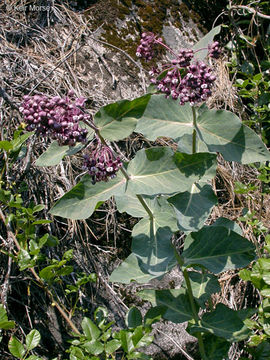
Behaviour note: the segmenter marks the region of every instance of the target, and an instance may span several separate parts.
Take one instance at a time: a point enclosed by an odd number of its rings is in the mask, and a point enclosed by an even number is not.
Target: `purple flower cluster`
[[[218,59],[221,53],[221,50],[219,46],[219,42],[215,41],[214,43],[208,45],[208,56],[212,58]]]
[[[155,43],[159,43],[159,41],[162,41],[162,38],[157,38],[153,33],[149,32],[147,33],[142,33],[141,37],[140,44],[137,48],[136,55],[137,57],[141,57],[145,59],[146,61],[150,61],[154,56],[154,51],[153,46]]]
[[[85,154],[84,159],[83,170],[86,170],[92,178],[92,183],[94,184],[97,182],[103,181],[107,182],[108,180],[116,177],[116,174],[120,167],[122,167],[122,163],[119,157],[114,157],[112,151],[109,147],[98,142],[97,146],[93,146],[91,150],[91,154]]]
[[[203,62],[198,61],[186,67],[184,75],[181,76],[181,72],[177,65],[172,65],[169,69],[163,69],[159,72],[155,69],[150,72],[150,76],[158,73],[158,76],[152,77],[151,82],[155,84],[159,90],[168,97],[170,94],[175,101],[179,98],[181,106],[188,102],[192,105],[206,100],[211,94],[211,88],[216,78],[212,73],[212,69]],[[165,74],[163,78],[159,79],[159,76],[164,73]]]
[[[49,136],[53,139],[56,139],[60,145],[65,145],[74,146],[76,142],[80,142],[85,143],[88,131],[85,129],[79,127],[79,122],[83,120],[87,120],[91,117],[82,111],[86,99],[81,97],[76,99],[74,96],[74,92],[71,90],[65,98],[56,97],[50,98],[45,95],[24,96],[24,100],[19,110],[23,113],[25,121],[27,125],[26,130],[29,131],[35,131],[39,135]]]
[[[211,89],[216,78],[212,73],[212,69],[203,62],[194,59],[194,51],[190,49],[181,49],[178,54],[173,53],[175,52],[163,43],[161,38],[157,38],[153,33],[144,33],[142,37],[141,42],[137,50],[137,56],[144,57],[148,60],[152,59],[153,55],[153,44],[159,44],[166,48],[174,57],[171,61],[160,68],[153,68],[149,73],[151,77],[151,82],[157,86],[158,90],[165,94],[167,97],[170,96],[175,100],[179,99],[182,106],[188,101],[192,105],[206,100],[211,94]],[[208,46],[208,57],[217,58],[220,54],[219,42],[215,42]]]

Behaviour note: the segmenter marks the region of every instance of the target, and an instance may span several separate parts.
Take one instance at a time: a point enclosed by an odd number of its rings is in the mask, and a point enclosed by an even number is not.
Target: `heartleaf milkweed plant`
[[[98,204],[114,197],[118,210],[140,219],[133,229],[131,255],[111,274],[110,281],[128,283],[132,281],[146,283],[155,278],[159,279],[176,266],[181,269],[184,279],[181,289],[145,290],[137,294],[152,303],[154,310],[165,319],[177,323],[188,322],[188,331],[197,337],[202,359],[225,359],[231,343],[245,340],[249,335],[249,330],[243,321],[249,314],[247,308],[244,313],[218,303],[213,310],[211,302],[211,294],[221,291],[217,276],[224,271],[247,267],[256,257],[254,245],[243,237],[239,226],[227,219],[221,218],[211,225],[204,225],[217,199],[210,183],[216,174],[217,152],[226,160],[244,163],[264,162],[270,159],[270,154],[258,135],[243,124],[237,116],[231,112],[223,110],[208,109],[204,102],[211,95],[215,78],[212,68],[203,58],[206,50],[209,58],[217,58],[220,54],[219,43],[212,40],[221,28],[216,27],[191,49],[182,49],[176,52],[165,45],[161,38],[151,33],[143,33],[136,55],[149,61],[155,59],[155,46],[163,46],[168,51],[169,59],[164,65],[156,65],[150,72],[150,82],[156,86],[156,92],[151,92],[132,100],[123,100],[104,106],[91,119],[84,107],[84,100],[69,94],[65,99],[41,96],[25,97],[22,108],[28,130],[34,130],[43,135],[51,136],[58,142],[47,149],[46,159],[54,156],[62,146],[67,146],[65,155],[69,155],[69,146],[74,146],[73,153],[82,150],[74,144],[79,141],[85,146],[83,170],[87,172],[76,186],[57,201],[49,212],[53,215],[74,219],[85,219],[91,216]],[[111,143],[127,138],[133,132],[139,133],[152,142],[159,137],[170,137],[177,145],[177,151],[168,146],[154,146],[139,150],[131,161],[123,163]],[[185,233],[184,249],[180,252],[173,239],[173,235],[180,231]],[[47,164],[42,155],[35,164],[46,166]]]

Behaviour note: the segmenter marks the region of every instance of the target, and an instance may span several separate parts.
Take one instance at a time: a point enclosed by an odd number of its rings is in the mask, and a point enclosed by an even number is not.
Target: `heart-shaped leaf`
[[[124,192],[126,180],[118,173],[117,177],[107,182],[100,182],[94,185],[93,186],[91,178],[89,175],[85,175],[79,183],[68,192],[60,199],[58,200],[50,211],[51,215],[59,216],[71,219],[85,219],[91,216],[97,204],[108,199],[113,195],[120,194]]]
[[[36,160],[35,164],[38,166],[53,166],[58,165],[65,156],[70,156],[75,154],[84,148],[85,145],[81,144],[77,144],[77,145],[73,147],[65,146],[59,146],[57,141],[53,141],[50,145],[46,151]]]
[[[209,332],[217,336],[225,339],[230,342],[237,342],[241,341],[245,339],[249,336],[250,331],[245,325],[243,321],[239,315],[238,317],[238,312],[227,307],[223,304],[218,303],[214,311],[203,315],[199,326],[194,325],[190,329],[192,333],[199,332],[197,331],[205,332]]]
[[[147,300],[151,302],[153,306],[162,306],[166,308],[166,310],[163,316],[166,319],[171,321],[175,323],[181,323],[192,319],[193,316],[188,297],[184,289],[172,289],[168,290],[144,290],[139,292],[138,294],[142,299]]]
[[[174,208],[178,222],[179,229],[185,232],[195,231],[200,229],[204,224],[208,217],[213,207],[217,203],[217,199],[213,191],[211,186],[207,184],[193,184],[190,190],[185,192],[176,194],[172,197],[168,198],[168,202],[172,204]]]
[[[106,139],[112,141],[118,141],[127,137],[132,133],[135,128],[137,124],[138,119],[141,118],[145,110],[147,104],[150,98],[150,94],[148,94],[131,101],[127,100],[122,100],[105,106],[100,109],[96,114],[94,120],[95,124],[98,128],[101,135]]]
[[[134,159],[129,163],[127,171],[131,175],[127,185],[127,190],[128,194],[139,194],[152,195],[161,193],[166,194],[181,191],[185,191],[189,189],[193,183],[200,180],[205,181],[210,179],[215,176],[216,162],[216,154],[200,153],[190,155],[181,153],[173,153],[169,147],[152,147],[154,148],[144,149],[138,151]]]
[[[182,254],[185,266],[192,265],[201,265],[216,274],[226,271],[247,266],[256,256],[254,247],[252,243],[235,232],[227,228],[220,226],[205,226],[197,232],[193,232],[188,235],[185,241],[184,250]]]

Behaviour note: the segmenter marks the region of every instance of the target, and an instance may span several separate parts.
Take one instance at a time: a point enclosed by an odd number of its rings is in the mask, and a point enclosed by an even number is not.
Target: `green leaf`
[[[58,165],[65,156],[70,156],[75,154],[84,148],[85,145],[84,145],[80,143],[72,147],[68,146],[59,146],[57,141],[53,141],[48,148],[35,162],[36,166],[53,166]]]
[[[201,49],[205,49],[197,52],[195,52],[194,57],[198,59],[202,60],[207,56],[208,50],[208,45],[212,43],[215,36],[216,35],[220,33],[221,27],[220,25],[219,25],[215,27],[203,37],[200,41],[195,44],[192,48],[195,51]]]
[[[13,321],[9,321],[7,315],[6,311],[3,305],[1,303],[0,305],[0,329],[2,329],[7,330],[15,327],[15,322]]]
[[[98,328],[93,322],[92,320],[86,317],[84,317],[81,324],[84,334],[89,340],[97,340],[101,332]]]
[[[153,340],[153,336],[149,336],[149,334],[144,334],[144,331],[142,326],[138,326],[134,331],[132,337],[132,341],[134,345],[135,348],[137,348],[150,345],[151,344]]]
[[[34,329],[26,336],[26,347],[28,351],[34,349],[39,343],[41,339],[40,332]]]
[[[118,141],[123,139],[127,137],[132,133],[136,126],[137,120],[141,118],[144,112],[146,106],[150,98],[150,94],[148,94],[131,101],[127,100],[122,100],[112,104],[107,105],[101,108],[95,115],[94,120],[95,124],[99,129],[100,134],[106,139],[112,141]]]
[[[151,275],[143,269],[142,262],[136,255],[132,253],[127,257],[125,261],[122,262],[120,266],[115,269],[112,273],[110,277],[110,281],[113,282],[117,282],[121,283],[128,284],[132,281],[135,281],[139,283],[146,283],[150,281],[152,279],[157,277],[155,275]]]
[[[220,152],[223,156],[225,160],[232,161],[236,161],[245,164],[256,162],[262,162],[270,159],[270,153],[258,135],[248,127],[242,124],[239,118],[234,114],[228,111],[222,110],[209,110],[204,112],[197,118],[197,129],[199,138],[206,144],[210,152]]]
[[[34,132],[27,132],[21,135],[20,134],[21,130],[20,132],[19,130],[17,134],[15,131],[14,138],[11,142],[13,148],[12,149],[13,152],[19,151],[19,150],[22,145]]]
[[[9,339],[8,348],[9,350],[12,355],[18,358],[22,358],[24,355],[26,351],[22,343],[15,337],[11,337],[10,341]]]
[[[168,147],[155,147],[138,151],[134,159],[130,162],[127,170],[130,175],[130,179],[127,184],[127,193],[151,195],[162,193],[166,194],[178,191],[187,191],[193,183],[200,180],[205,181],[215,176],[216,162],[216,155],[207,153],[198,153],[193,155],[178,153],[173,154],[172,150]]]
[[[155,323],[160,321],[166,311],[166,307],[164,306],[153,306],[155,307],[151,307],[147,312],[144,317],[144,324],[146,327],[150,327]]]
[[[266,161],[270,159],[270,154],[266,147],[257,134],[247,126],[243,125],[239,118],[231,112],[224,110],[209,110],[205,107],[203,111],[198,111],[196,124],[197,140],[200,151],[206,151],[202,143],[206,145],[209,152],[220,152],[227,161],[237,161],[245,164],[249,163]],[[192,111],[191,105],[187,104],[181,107],[178,102],[171,99],[167,99],[162,95],[152,95],[144,114],[137,124],[136,131],[141,133],[150,140],[154,141],[157,137],[162,136],[170,137],[177,140],[180,138],[180,150],[190,152],[191,146],[192,134],[194,129]]]
[[[140,118],[135,130],[137,133],[141,133],[148,139],[152,141],[156,140],[157,137],[163,136],[170,137],[174,139],[181,137],[186,134],[192,134],[193,128],[193,118],[191,106],[188,104],[180,106],[178,101],[176,101],[171,98],[166,99],[164,95],[152,95],[150,100],[147,105],[144,113],[141,119]]]
[[[126,330],[120,330],[119,335],[121,343],[121,345],[123,349],[127,354],[131,353],[134,349],[134,346],[132,340],[132,332],[130,332]]]
[[[172,232],[169,226],[160,226],[156,218],[152,219],[154,220],[144,219],[140,220],[134,227],[132,233],[133,240],[132,243],[132,251],[141,261],[140,265],[142,270],[156,277],[161,276],[174,267],[176,264],[174,249],[171,244],[171,240]]]
[[[231,344],[229,342],[222,338],[215,336],[211,334],[205,334],[203,337],[204,347],[205,345],[205,351],[207,356],[207,360],[220,360],[227,359],[228,352],[230,348]]]
[[[12,149],[13,147],[13,146],[10,141],[2,140],[4,141],[0,141],[0,149],[2,149],[6,151],[8,151]]]
[[[214,311],[203,315],[199,326],[194,325],[190,328],[192,333],[198,332],[198,331],[211,333],[217,336],[225,339],[230,342],[237,342],[241,341],[245,339],[249,336],[250,330],[246,327],[244,323],[238,315],[238,312],[228,308],[223,304],[218,303]]]
[[[95,340],[87,342],[82,345],[86,350],[89,354],[93,355],[97,355],[101,354],[104,350],[104,344],[99,341]]]
[[[188,274],[191,284],[193,295],[194,297],[197,301],[199,305],[203,308],[205,307],[205,302],[209,300],[211,294],[216,293],[221,291],[221,289],[218,280],[215,275],[204,273],[203,271],[202,273],[190,271],[189,270]]]
[[[124,191],[126,180],[119,173],[116,178],[111,180],[107,182],[100,182],[94,185],[93,186],[91,178],[89,175],[85,175],[79,183],[68,192],[60,199],[58,200],[50,211],[51,214],[53,215],[71,219],[85,219],[91,216],[95,209],[96,204],[101,201],[104,201],[108,199],[113,195],[122,194]]]
[[[224,227],[218,226],[205,226],[200,231],[189,234],[186,239],[183,253],[184,263],[185,266],[192,265],[202,265],[212,272],[216,274],[226,271],[247,266],[256,257],[254,246],[247,240],[233,231]]]
[[[153,306],[162,306],[166,308],[166,310],[163,316],[166,319],[171,321],[175,323],[181,323],[192,319],[193,316],[188,297],[184,289],[174,289],[170,290],[144,290],[139,292],[137,295],[143,299],[151,302]]]
[[[139,309],[134,306],[130,308],[126,315],[126,323],[127,327],[131,328],[135,328],[138,326],[142,325],[142,316],[140,311],[139,310]]]
[[[114,339],[109,341],[105,344],[105,350],[106,354],[112,354],[117,350],[120,348],[121,344],[120,340]]]
[[[269,342],[265,341],[263,342],[253,350],[252,348],[252,351],[250,351],[254,357],[255,360],[269,360],[270,349],[270,345]]]
[[[153,278],[162,276],[166,272],[175,266],[176,262],[173,249],[171,245],[170,239],[173,233],[178,230],[174,211],[163,196],[152,197],[148,196],[144,196],[145,202],[153,215],[153,219],[145,218],[140,221],[134,226],[132,234],[133,238],[132,247],[133,253],[123,262],[119,268],[114,271],[110,279],[112,281],[128,283],[133,280],[142,283],[146,282]]]
[[[116,202],[117,210],[122,213],[125,212],[134,217],[144,217],[148,215],[146,211],[136,196],[137,195],[129,194],[123,194],[125,195],[114,196]]]
[[[168,198],[168,202],[172,204],[174,208],[178,222],[179,229],[186,232],[199,230],[203,226],[209,215],[213,207],[217,203],[217,199],[213,191],[211,186],[207,184],[193,184],[190,190],[182,193],[179,193],[172,197]]]
[[[227,218],[221,217],[220,217],[210,226],[222,226],[232,230],[240,235],[242,235],[242,230],[240,226],[235,222]]]

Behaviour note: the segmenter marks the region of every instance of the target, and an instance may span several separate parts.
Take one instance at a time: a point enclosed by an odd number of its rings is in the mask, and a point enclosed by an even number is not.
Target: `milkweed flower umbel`
[[[154,45],[160,45],[166,48],[173,56],[172,60],[165,64],[154,68],[149,72],[151,83],[155,85],[160,92],[164,93],[166,97],[170,96],[175,100],[179,99],[180,105],[183,105],[188,102],[192,105],[206,100],[212,94],[211,89],[217,76],[212,73],[212,69],[205,62],[197,60],[194,56],[195,52],[191,49],[180,49],[178,53],[176,53],[170,48],[164,44],[162,38],[159,38],[151,33],[143,33],[140,44],[137,49],[137,56],[144,57],[147,61],[152,59],[154,55]],[[208,46],[208,56],[214,58],[219,58],[220,52],[219,43],[216,41]]]
[[[88,132],[87,129],[80,127],[79,122],[90,118],[90,115],[84,113],[83,108],[84,108],[86,99],[82,97],[78,98],[75,98],[73,91],[69,91],[68,96],[62,98],[57,96],[50,98],[45,95],[24,96],[20,109],[24,117],[25,123],[27,124],[26,129],[28,131],[35,131],[37,135],[42,135],[50,137],[57,140],[60,145],[65,145],[74,146],[78,142],[85,143]]]
[[[119,157],[114,157],[112,150],[108,146],[101,143],[99,139],[97,139],[97,145],[93,144],[90,149],[90,153],[84,155],[83,170],[87,171],[92,178],[92,183],[94,184],[97,182],[103,181],[107,182],[108,180],[116,177],[116,174],[120,167],[122,167],[122,163]]]

